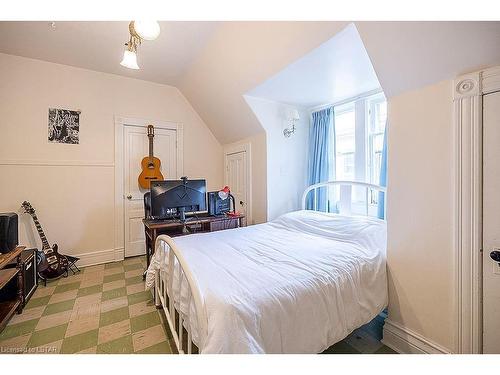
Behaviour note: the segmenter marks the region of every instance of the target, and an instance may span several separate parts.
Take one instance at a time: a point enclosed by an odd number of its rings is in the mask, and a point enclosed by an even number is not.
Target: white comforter
[[[268,223],[230,230],[201,234],[195,234],[175,239],[196,278],[208,317],[208,334],[202,353],[319,353],[342,339],[355,329],[371,320],[387,305],[387,287],[385,257],[386,241],[386,224],[381,220],[365,217],[352,217],[308,211],[297,211],[282,216]],[[168,248],[164,246],[156,251],[148,272],[148,285],[154,280],[155,269],[166,266]]]

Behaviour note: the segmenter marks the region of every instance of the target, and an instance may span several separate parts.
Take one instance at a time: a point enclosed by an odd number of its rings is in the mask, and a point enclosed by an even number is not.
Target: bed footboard
[[[168,258],[168,265],[167,269],[160,269],[156,272],[155,283],[155,303],[157,306],[161,304],[166,316],[169,327],[175,344],[179,354],[191,354],[197,351],[201,352],[207,335],[207,319],[204,306],[198,286],[181,252],[172,239],[172,238],[166,235],[161,235],[157,237],[155,245],[155,252],[161,246],[165,244],[169,247]]]

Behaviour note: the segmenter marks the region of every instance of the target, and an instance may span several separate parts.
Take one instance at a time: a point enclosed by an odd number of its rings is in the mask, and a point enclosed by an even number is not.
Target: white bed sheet
[[[346,216],[310,211],[296,211],[282,216],[268,223],[224,231],[191,235],[175,239],[194,275],[202,296],[208,319],[208,334],[202,353],[319,353],[342,339],[355,329],[373,319],[387,304],[386,250],[386,224],[383,220],[359,216]],[[168,245],[156,250],[147,275],[147,285],[153,285],[156,269],[166,270],[168,262]],[[197,334],[195,326],[193,336],[196,342]]]

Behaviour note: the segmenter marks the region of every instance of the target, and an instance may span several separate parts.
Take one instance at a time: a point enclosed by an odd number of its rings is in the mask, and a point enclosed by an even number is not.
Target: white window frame
[[[374,135],[371,130],[375,128],[375,118],[372,114],[372,107],[376,104],[387,100],[383,92],[380,91],[372,92],[334,104],[334,115],[336,116],[346,111],[350,111],[354,106],[355,118],[355,150],[354,175],[356,181],[371,183],[378,185],[380,181],[372,181],[373,173],[373,142],[371,139]],[[369,210],[376,212],[378,205],[377,199],[378,195],[371,194],[364,199],[369,199]],[[362,207],[366,207],[364,201]],[[337,152],[335,148],[335,159]],[[338,137],[336,132],[335,137]]]
[[[334,116],[338,116],[348,112],[354,111],[355,119],[356,117],[356,103],[352,102],[348,102],[348,103],[343,104],[334,108]],[[356,177],[356,166],[357,162],[356,158],[357,152],[357,138],[356,136],[357,130],[355,125],[355,143],[354,154],[355,158],[354,163],[354,174]],[[335,131],[335,139],[334,141],[336,145],[334,150],[335,150],[334,160],[335,164],[336,164],[337,160],[337,152],[338,154],[337,145],[337,131]],[[336,165],[335,167],[334,171],[337,172],[337,170]],[[336,174],[334,177],[337,178]]]
[[[365,122],[366,129],[365,130],[366,152],[366,182],[379,185],[380,181],[374,181],[374,171],[373,167],[375,163],[373,159],[374,152],[373,151],[374,137],[380,135],[384,136],[385,128],[383,132],[374,132],[375,126],[375,117],[373,113],[374,106],[380,103],[387,102],[383,92],[366,98],[366,102],[365,106],[367,119]],[[370,204],[374,205],[378,205],[378,193],[372,192]]]

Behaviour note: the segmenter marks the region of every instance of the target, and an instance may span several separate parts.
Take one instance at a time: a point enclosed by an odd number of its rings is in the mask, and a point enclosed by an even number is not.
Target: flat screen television
[[[192,212],[206,211],[206,180],[200,179],[189,180],[186,176],[178,180],[151,181],[151,218],[160,220],[174,217],[178,218],[182,221],[185,221],[185,213]]]

